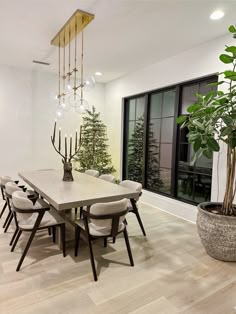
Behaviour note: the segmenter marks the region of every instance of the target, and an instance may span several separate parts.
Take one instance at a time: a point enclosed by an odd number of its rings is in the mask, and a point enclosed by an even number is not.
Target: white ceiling
[[[0,27],[1,31],[0,42],[0,63],[42,70],[51,71],[57,69],[57,48],[49,44],[51,40],[76,9],[81,9],[95,14],[95,18],[85,30],[85,66],[87,74],[92,74],[96,71],[104,72],[99,81],[107,82],[133,71],[176,54],[217,37],[226,33],[229,25],[236,23],[236,0],[230,0],[119,0],[0,0]],[[216,21],[209,20],[209,16],[215,9],[221,9],[225,12],[225,16],[222,20]],[[31,64],[33,59],[50,62],[50,67]]]

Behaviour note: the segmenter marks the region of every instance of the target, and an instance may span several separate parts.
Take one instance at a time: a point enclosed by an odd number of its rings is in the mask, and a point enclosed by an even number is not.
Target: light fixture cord
[[[68,68],[68,76],[69,80],[68,78],[70,84],[70,74],[71,76],[70,69],[70,53],[71,55],[70,46],[71,34],[70,25],[69,28],[69,53]]]
[[[74,101],[76,98],[76,77],[77,67],[76,69],[77,63],[77,57],[76,59],[77,51],[77,20],[76,18],[75,29],[75,64],[74,73],[75,71],[74,76]]]
[[[81,99],[83,99],[83,89],[84,85],[83,78],[83,59],[84,53],[83,55],[84,49],[84,44],[83,29],[82,31],[82,40],[81,55]]]
[[[63,55],[63,100],[64,102],[65,88],[65,78],[66,80],[65,71],[65,30],[64,32],[64,40]]]
[[[59,106],[60,104],[60,100],[61,96],[60,98],[61,94],[60,96],[61,91],[60,84],[61,86],[60,81],[60,74],[61,76],[60,69],[60,46],[61,48],[60,41],[60,37],[59,39],[59,65],[58,80],[58,92]]]

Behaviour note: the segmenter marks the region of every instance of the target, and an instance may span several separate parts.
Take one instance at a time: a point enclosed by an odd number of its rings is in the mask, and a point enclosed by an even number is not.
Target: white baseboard
[[[196,223],[197,214],[197,210],[196,206],[172,199],[158,194],[143,190],[143,193],[140,199],[140,202],[159,209],[173,215],[188,221],[192,223]]]

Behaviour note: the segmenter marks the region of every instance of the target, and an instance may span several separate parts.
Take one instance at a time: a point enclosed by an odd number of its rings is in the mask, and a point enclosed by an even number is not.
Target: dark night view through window
[[[125,98],[124,103],[124,136],[123,159],[123,179],[129,179],[142,183],[144,189],[184,201],[192,203],[197,203],[210,200],[211,191],[212,169],[212,160],[202,157],[194,163],[192,162],[193,150],[187,139],[188,130],[179,128],[176,123],[176,117],[181,114],[187,115],[187,107],[196,101],[196,93],[205,94],[214,88],[207,85],[218,80],[216,75],[209,77],[185,83],[159,90],[149,92],[139,95]]]

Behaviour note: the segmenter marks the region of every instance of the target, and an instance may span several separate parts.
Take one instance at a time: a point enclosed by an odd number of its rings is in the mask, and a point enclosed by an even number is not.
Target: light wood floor
[[[0,314],[16,313],[51,314],[82,314],[99,313],[106,314],[113,313],[152,314],[171,314],[180,313],[187,314],[204,313],[225,314],[236,313],[236,264],[219,262],[207,256],[198,239],[195,225],[182,220],[153,208],[142,205],[140,210],[147,233],[147,238],[143,237],[136,220],[131,213],[128,219],[128,227],[135,265],[132,269],[128,264],[128,258],[124,241],[121,236],[115,245],[109,243],[107,248],[103,248],[102,242],[94,242],[94,248],[99,276],[98,283],[93,281],[88,254],[87,246],[82,244],[77,259],[73,255],[73,247],[69,248],[67,257],[63,258],[61,253],[45,232],[39,233],[31,248],[20,272],[16,273],[15,269],[25,242],[23,237],[15,252],[11,253],[8,244],[12,235],[12,229],[6,234],[2,233],[2,220],[0,225]]]

